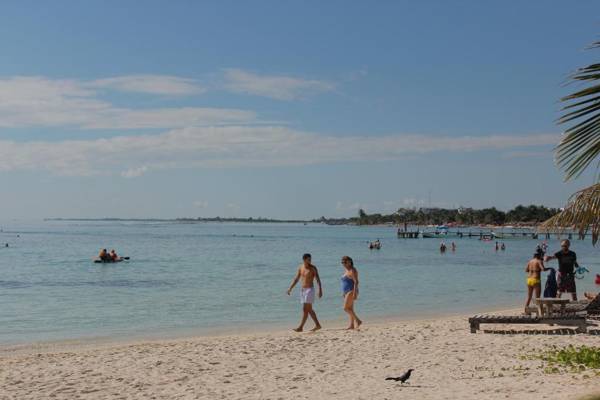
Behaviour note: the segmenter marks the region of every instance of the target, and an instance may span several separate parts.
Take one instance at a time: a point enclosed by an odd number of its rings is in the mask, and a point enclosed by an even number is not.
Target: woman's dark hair
[[[351,267],[354,267],[352,258],[348,256],[343,256],[342,259],[342,261],[348,261],[350,263]]]
[[[307,253],[305,253],[302,257],[303,260],[305,260],[309,258],[311,258],[311,254]]]

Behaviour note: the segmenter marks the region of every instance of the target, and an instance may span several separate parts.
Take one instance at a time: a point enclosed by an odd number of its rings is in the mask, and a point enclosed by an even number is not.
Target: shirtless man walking
[[[298,328],[293,330],[297,332],[302,332],[308,317],[310,315],[316,326],[310,331],[316,331],[322,328],[318,320],[315,312],[312,307],[315,297],[314,279],[315,281],[315,278],[319,286],[318,298],[321,298],[323,293],[320,278],[316,266],[311,264],[311,254],[303,254],[303,263],[299,265],[296,275],[289,288],[286,294],[290,295],[292,290],[299,280],[301,280],[301,302],[303,306],[303,314],[301,322]]]

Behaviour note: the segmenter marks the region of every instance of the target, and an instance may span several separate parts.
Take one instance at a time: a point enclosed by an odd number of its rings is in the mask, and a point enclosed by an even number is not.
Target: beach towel
[[[554,268],[549,268],[549,273],[546,282],[544,291],[543,296],[547,298],[552,298],[556,297],[557,293],[557,287],[556,272]]]

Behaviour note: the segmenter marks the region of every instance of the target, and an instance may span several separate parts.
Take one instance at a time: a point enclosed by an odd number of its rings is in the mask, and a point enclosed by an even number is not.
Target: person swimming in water
[[[358,287],[359,283],[358,278],[358,271],[354,266],[352,258],[348,256],[343,256],[341,262],[345,270],[345,271],[341,278],[342,293],[344,298],[344,310],[349,316],[350,322],[348,330],[358,329],[362,323],[354,311],[354,303],[358,297]]]

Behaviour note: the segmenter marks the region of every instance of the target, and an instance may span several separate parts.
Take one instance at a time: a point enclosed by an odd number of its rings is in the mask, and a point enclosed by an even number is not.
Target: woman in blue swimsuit
[[[344,311],[349,314],[350,321],[349,330],[358,329],[362,323],[362,322],[355,313],[353,305],[358,296],[358,273],[355,267],[354,268],[352,257],[344,256],[341,261],[345,271],[341,278],[341,283],[344,300]]]

